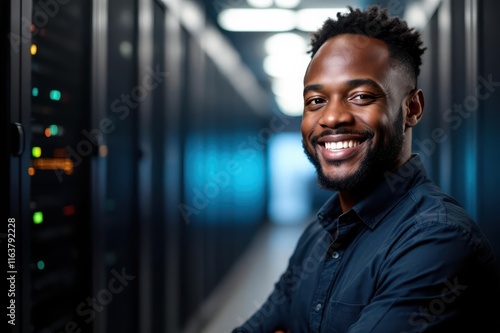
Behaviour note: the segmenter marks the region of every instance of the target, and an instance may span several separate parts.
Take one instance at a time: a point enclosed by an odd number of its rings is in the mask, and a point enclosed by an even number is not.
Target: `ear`
[[[423,114],[425,102],[423,91],[420,89],[413,89],[409,94],[405,100],[404,104],[405,112],[405,125],[408,127],[412,127],[416,125],[420,120]]]

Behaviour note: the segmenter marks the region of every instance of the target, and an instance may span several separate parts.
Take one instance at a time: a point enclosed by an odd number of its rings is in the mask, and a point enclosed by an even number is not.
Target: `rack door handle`
[[[16,156],[20,156],[24,151],[25,147],[25,132],[23,127],[22,124],[18,123],[11,123],[10,128],[11,154]]]

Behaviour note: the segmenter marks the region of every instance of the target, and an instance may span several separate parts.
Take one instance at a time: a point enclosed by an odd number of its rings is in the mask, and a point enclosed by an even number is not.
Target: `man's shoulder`
[[[416,215],[419,221],[426,222],[435,221],[433,222],[467,224],[474,223],[473,219],[461,203],[456,200],[453,196],[445,192],[434,183],[429,181],[430,182],[424,182],[413,188],[409,191],[407,200],[413,204]]]
[[[459,243],[467,244],[472,249],[483,251],[491,252],[490,243],[478,224],[458,201],[444,192],[433,183],[424,183],[409,191],[407,200],[411,200],[413,205],[413,213],[408,215],[404,221],[399,221],[403,224],[408,223],[403,229],[408,231],[405,238],[423,237],[427,239],[445,239],[450,242],[454,240]]]

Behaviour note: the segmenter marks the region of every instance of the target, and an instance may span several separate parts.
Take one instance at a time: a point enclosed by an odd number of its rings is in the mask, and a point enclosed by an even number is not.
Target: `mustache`
[[[370,139],[374,137],[374,132],[370,131],[358,131],[346,128],[341,128],[337,129],[325,129],[324,131],[317,135],[311,137],[311,142],[313,145],[317,144],[317,141],[321,138],[325,136],[332,135],[340,135],[338,134],[346,135],[344,134],[351,135],[355,135],[363,137],[366,139]]]

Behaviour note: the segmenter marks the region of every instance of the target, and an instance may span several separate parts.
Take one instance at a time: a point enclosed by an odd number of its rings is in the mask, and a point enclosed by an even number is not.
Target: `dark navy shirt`
[[[455,200],[441,191],[427,176],[418,155],[414,156],[396,172],[387,175],[374,192],[343,214],[337,194],[330,198],[317,214],[317,219],[307,227],[300,239],[285,271],[277,282],[273,291],[261,308],[243,325],[232,332],[258,333],[271,333],[277,330],[294,333],[359,333],[378,332],[382,333],[427,332],[500,332],[500,296],[493,252],[487,240],[476,224]]]

